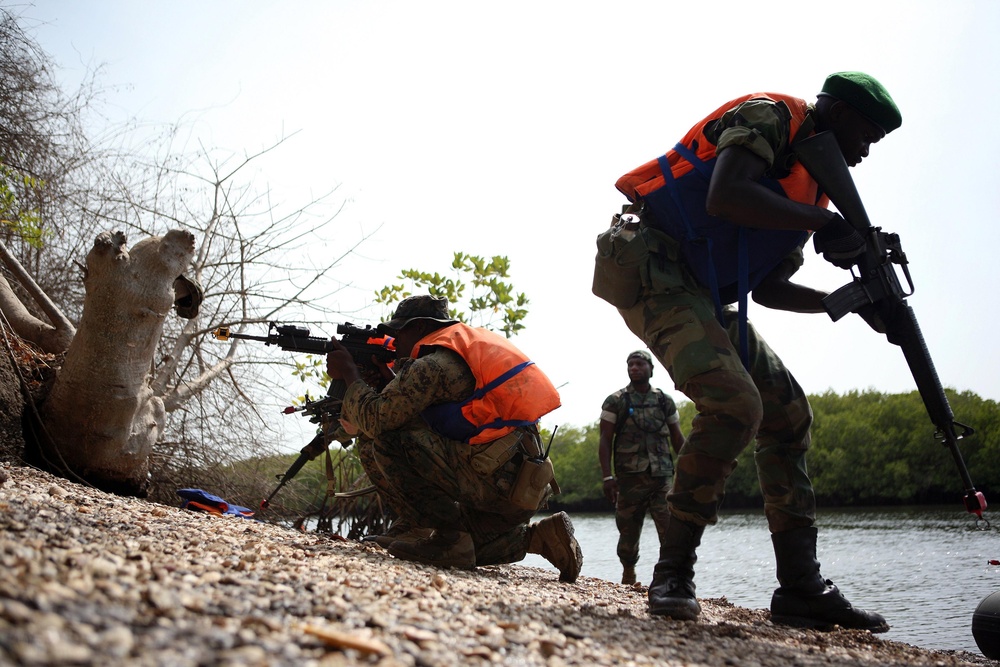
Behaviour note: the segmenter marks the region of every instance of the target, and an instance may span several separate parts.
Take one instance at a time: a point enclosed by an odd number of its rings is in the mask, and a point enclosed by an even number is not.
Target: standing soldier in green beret
[[[617,554],[623,566],[622,584],[634,584],[636,580],[635,566],[639,558],[640,538],[647,510],[651,515],[662,546],[669,515],[667,498],[674,472],[671,448],[678,453],[684,443],[675,402],[666,393],[650,384],[653,371],[652,356],[643,349],[629,354],[626,360],[630,384],[613,393],[604,401],[600,418],[599,460],[602,469],[604,494],[615,506],[616,525],[619,532]]]
[[[815,249],[833,264],[847,269],[865,249],[865,239],[839,215],[827,208],[828,200],[794,154],[796,141],[820,132],[831,131],[847,164],[854,167],[869,155],[870,147],[902,124],[900,112],[885,88],[869,74],[841,71],[828,77],[814,103],[776,93],[749,94],[725,103],[693,127],[670,151],[620,178],[616,186],[632,203],[626,210],[639,216],[639,286],[633,299],[614,298],[624,320],[669,372],[677,388],[693,401],[698,411],[676,464],[675,482],[668,497],[670,517],[648,594],[649,613],[693,621],[700,613],[693,580],[696,554],[705,526],[716,522],[726,483],[740,452],[755,439],[755,461],[774,550],[779,587],[771,597],[771,618],[774,623],[820,628],[837,626],[881,632],[889,629],[882,615],[855,608],[821,572],[816,550],[815,497],[805,464],[813,415],[802,388],[746,319],[747,296],[766,307],[802,313],[823,313],[824,292],[789,281],[803,261],[803,246],[812,231]]]

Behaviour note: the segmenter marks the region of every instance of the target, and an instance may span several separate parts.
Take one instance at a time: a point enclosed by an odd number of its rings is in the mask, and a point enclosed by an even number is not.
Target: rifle
[[[340,344],[348,350],[367,378],[377,378],[375,384],[381,383],[381,376],[372,360],[388,364],[394,361],[396,357],[394,338],[380,334],[369,325],[362,327],[347,323],[337,325],[337,333],[341,335]],[[274,322],[269,322],[268,336],[257,336],[234,333],[226,326],[219,327],[211,332],[213,337],[223,342],[232,338],[259,341],[269,346],[275,345],[286,351],[313,354],[326,354],[335,350],[330,339],[310,336],[309,329],[294,325],[280,325]],[[313,401],[307,396],[304,406],[285,408],[284,413],[302,412],[313,424],[338,420],[346,386],[342,380],[330,380],[325,398]],[[261,511],[267,509],[271,500],[285,484],[297,474],[305,464],[327,451],[327,439],[322,431],[302,448],[299,455],[285,473],[276,476],[280,484],[260,504]]]
[[[859,313],[877,331],[885,333],[889,342],[901,348],[931,421],[936,428],[935,437],[950,449],[963,481],[965,492],[963,499],[966,510],[988,524],[982,515],[987,505],[984,495],[975,489],[958,446],[958,440],[974,435],[974,428],[955,420],[913,310],[905,300],[915,291],[898,234],[884,232],[871,224],[833,133],[826,131],[797,142],[795,150],[799,160],[844,217],[866,239],[866,250],[851,269],[852,282],[836,290],[822,300],[825,309],[834,322],[850,312]],[[896,266],[900,267],[906,282],[905,290],[896,271]]]
[[[268,336],[256,336],[236,333],[232,333],[229,326],[221,326],[211,332],[216,339],[225,341],[231,338],[260,341],[269,346],[275,345],[286,351],[314,354],[326,354],[335,350],[330,338],[312,337],[308,328],[292,325],[281,325],[270,321]],[[370,356],[374,355],[381,362],[389,363],[396,358],[393,337],[381,335],[370,324],[362,327],[347,323],[337,325],[337,333],[342,335],[338,342],[354,356],[357,363],[366,366],[370,364]]]

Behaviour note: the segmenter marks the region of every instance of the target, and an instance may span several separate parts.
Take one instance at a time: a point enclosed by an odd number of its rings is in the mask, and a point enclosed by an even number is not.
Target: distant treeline
[[[814,414],[811,446],[806,460],[820,506],[961,503],[964,487],[950,450],[934,437],[934,429],[918,393],[886,394],[870,390],[839,395],[831,392],[809,397]],[[611,510],[610,504],[603,498],[601,475],[597,457],[599,430],[597,422],[582,428],[559,427],[551,452],[562,494],[552,499],[555,508],[582,511]],[[1000,409],[997,402],[983,399],[972,392],[945,391],[957,420],[976,429],[974,436],[959,441],[960,449],[975,486],[991,500],[991,489],[1000,490]],[[751,444],[739,457],[739,465],[728,481],[725,508],[762,506]],[[685,402],[679,406],[682,429],[687,436],[695,412],[693,403]]]
[[[934,437],[934,428],[916,391],[904,394],[886,394],[870,390],[839,395],[831,392],[809,397],[814,413],[812,440],[807,460],[819,504],[826,507],[907,504],[960,504],[965,489],[950,451]],[[611,511],[612,507],[604,498],[598,457],[599,423],[582,426],[559,426],[550,453],[562,493],[550,500],[550,508],[580,511]],[[959,441],[961,451],[976,488],[994,501],[992,490],[1000,491],[1000,404],[972,393],[945,391],[957,420],[976,428],[975,436]],[[314,513],[322,506],[327,487],[324,456],[309,463],[278,495],[266,515],[288,518]],[[276,485],[276,478],[296,459],[296,454],[237,462],[229,468],[231,501],[253,506]],[[739,464],[727,483],[726,508],[762,506],[751,444],[739,457]],[[332,450],[338,490],[367,483],[353,449]],[[693,403],[679,404],[682,431],[687,435],[694,413]],[[543,443],[548,443],[550,433],[543,433]]]

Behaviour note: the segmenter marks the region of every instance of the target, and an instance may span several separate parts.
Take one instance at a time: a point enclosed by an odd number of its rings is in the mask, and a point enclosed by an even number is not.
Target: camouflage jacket
[[[450,401],[460,401],[469,397],[475,389],[475,378],[465,361],[454,351],[438,348],[418,359],[403,358],[396,363],[396,377],[379,393],[361,380],[351,384],[346,391],[342,408],[342,418],[358,427],[360,431],[373,439],[383,432],[404,428],[428,429],[420,413],[429,406]]]
[[[614,441],[614,468],[616,475],[647,472],[653,476],[673,476],[673,465],[670,452],[670,424],[680,421],[675,402],[659,389],[655,388],[644,394],[638,391],[631,384],[607,397],[602,407],[601,420],[616,424],[616,435]]]

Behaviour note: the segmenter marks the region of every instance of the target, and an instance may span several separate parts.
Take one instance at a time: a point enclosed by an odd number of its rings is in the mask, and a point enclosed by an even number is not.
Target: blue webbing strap
[[[709,255],[709,265],[708,269],[709,288],[713,298],[717,320],[725,327],[725,322],[714,264],[711,260],[712,246],[712,240],[707,237],[699,238],[695,233],[680,196],[668,162],[665,155],[658,158],[658,162],[664,177],[664,186],[674,202],[681,216],[685,229],[686,240],[689,242],[704,241]]]
[[[487,393],[505,382],[535,362],[529,360],[515,366],[474,392],[462,405],[463,406],[474,400],[482,398]],[[510,420],[499,418],[492,422],[478,427],[473,434],[469,436],[471,438],[485,430],[490,429],[501,428],[507,426],[525,426],[535,423],[534,421],[520,420]]]
[[[470,438],[488,429],[496,429],[508,426],[518,427],[521,426],[528,426],[537,423],[537,421],[521,420],[506,420],[498,418],[492,422],[481,427]]]
[[[748,311],[749,277],[749,259],[747,233],[747,227],[740,226],[738,232],[738,291],[739,295],[738,304],[738,332],[741,360],[745,368],[749,371],[748,326]]]
[[[748,328],[749,260],[747,232],[745,227],[739,225],[738,234],[738,331],[741,360],[745,368],[749,369]],[[697,238],[681,200],[667,159],[665,154],[657,159],[664,177],[665,186],[680,212],[690,242]],[[717,318],[722,326],[726,327],[714,264],[711,260],[712,243],[710,238],[704,237],[709,252],[710,264],[708,276]],[[679,142],[674,147],[675,152],[688,161],[701,175],[710,181],[712,174],[712,169],[696,155],[697,142],[694,143],[693,150]]]
[[[679,142],[675,145],[674,150],[685,159],[707,179],[710,180],[712,173],[712,169],[707,166],[700,158],[698,158],[696,153],[698,145],[697,141],[694,141],[692,150]]]
[[[529,360],[515,366],[474,392],[462,405],[465,405],[474,400],[480,399],[487,393],[498,386],[502,384],[525,368],[535,363]]]

